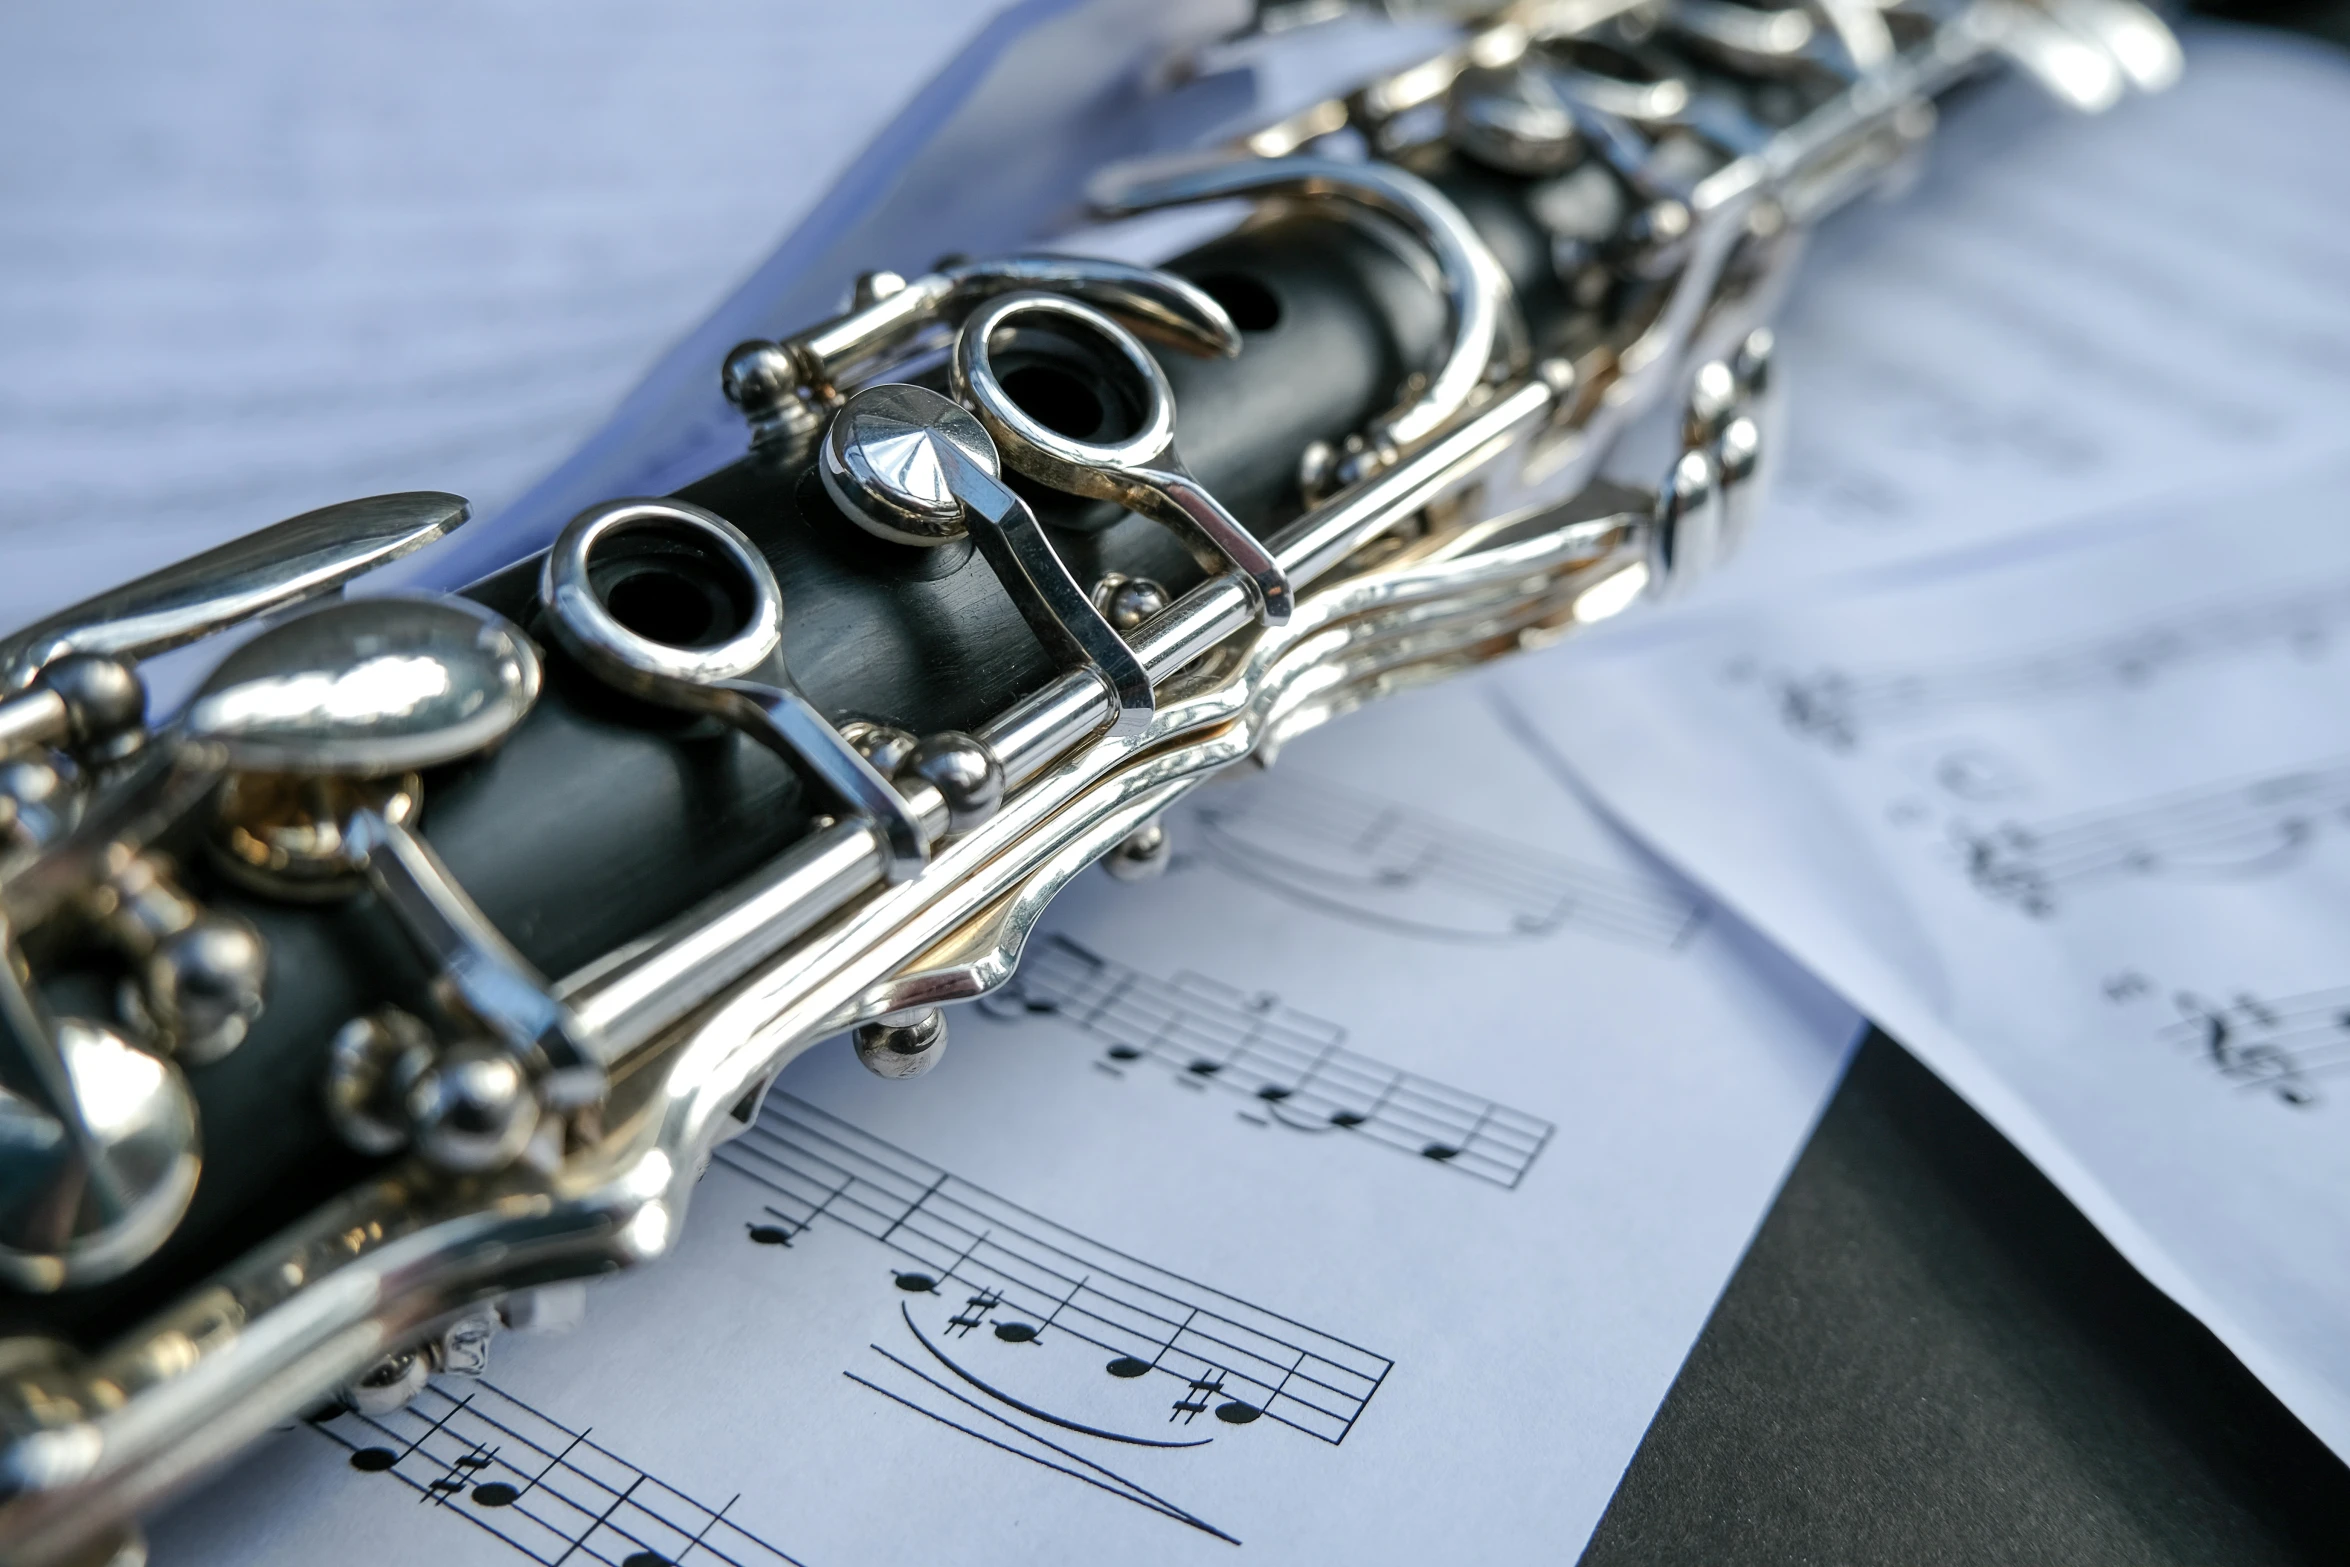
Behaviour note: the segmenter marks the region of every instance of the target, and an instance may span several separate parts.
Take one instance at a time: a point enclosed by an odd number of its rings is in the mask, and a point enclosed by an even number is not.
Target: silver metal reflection
[[[962,520],[1020,612],[1047,650],[1066,665],[1093,670],[1116,699],[1112,735],[1121,738],[1141,733],[1156,706],[1150,679],[1141,662],[1074,578],[1024,500],[1001,482],[995,445],[961,405],[923,387],[892,384],[860,391],[835,415],[835,428],[844,429],[842,457],[824,468],[828,483],[845,492],[844,505],[856,516],[906,514],[931,504],[933,479],[959,506]],[[872,443],[887,445],[886,459],[865,449]]]
[[[35,671],[25,688],[0,700],[0,757],[47,747],[65,749],[94,760],[113,760],[142,741],[147,693],[142,680],[126,660],[110,654],[66,652]]]
[[[20,689],[53,660],[74,651],[143,658],[201,638],[231,625],[334,590],[349,579],[429,544],[464,522],[470,513],[463,497],[439,492],[409,492],[353,500],[290,518],[75,605],[0,641],[0,691]]]
[[[1115,502],[1169,526],[1209,574],[1228,569],[1238,572],[1263,625],[1283,624],[1294,610],[1294,596],[1286,574],[1268,550],[1191,476],[1175,451],[1175,406],[1165,373],[1138,341],[1097,310],[1061,295],[1033,292],[1004,296],[974,313],[957,339],[953,361],[954,391],[977,415],[1011,468],[1032,479],[1068,493]],[[1022,408],[1003,386],[992,363],[995,335],[1024,322],[1040,322],[1095,338],[1108,347],[1142,409],[1134,433],[1113,442],[1091,442],[1051,428]]]
[[[1584,149],[1574,110],[1548,76],[1519,61],[1506,66],[1470,68],[1454,81],[1447,103],[1449,136],[1454,145],[1478,161],[1519,175],[1546,176],[1563,172],[1581,160]]]
[[[992,817],[1001,805],[1006,783],[1001,761],[986,743],[968,734],[946,731],[922,738],[906,751],[897,767],[898,778],[927,785],[938,794],[945,810],[948,832],[966,832]]]
[[[891,1079],[902,1079],[924,1074],[941,1060],[947,1039],[947,1023],[942,1009],[931,1007],[885,1016],[860,1026],[853,1034],[853,1047],[860,1062],[877,1075]]]
[[[360,809],[347,823],[343,837],[347,854],[432,968],[437,1001],[462,1023],[495,1039],[533,1071],[538,1099],[553,1111],[570,1111],[595,1102],[604,1092],[604,1077],[599,1055],[570,1011],[553,993],[547,981],[492,925],[421,836],[373,809]],[[416,1120],[420,1143],[435,1124],[430,1116]]]
[[[492,611],[462,598],[401,596],[347,601],[318,609],[276,626],[231,653],[204,683],[181,721],[186,733],[225,746],[231,767],[249,771],[380,777],[431,767],[479,752],[509,733],[536,701],[542,676],[538,654],[518,629]]]
[[[1670,30],[1729,67],[1770,74],[1801,62],[1818,32],[1813,16],[1801,6],[1771,7],[1738,3],[1734,0],[1677,0],[1666,16]]]
[[[1171,865],[1173,856],[1173,837],[1163,823],[1155,818],[1130,833],[1105,855],[1100,863],[1113,879],[1131,883],[1153,879],[1163,874]]]
[[[51,1291],[117,1276],[146,1259],[171,1233],[192,1197],[200,1167],[195,1104],[180,1070],[95,1021],[47,1018],[21,972],[12,946],[0,944],[0,1279],[26,1291]]]
[[[781,661],[782,595],[771,568],[738,530],[714,514],[684,502],[628,499],[592,508],[571,521],[546,556],[539,593],[560,642],[590,671],[617,688],[662,705],[715,715],[805,771],[833,798],[877,824],[887,845],[889,880],[907,880],[928,861],[928,838],[905,798],[796,691]],[[740,626],[708,646],[682,646],[654,639],[623,624],[596,589],[591,570],[599,554],[611,559],[633,539],[688,549],[700,566],[721,571],[740,615]]]
[[[944,544],[967,534],[964,505],[955,493],[938,447],[952,444],[968,462],[993,465],[996,449],[976,416],[950,403],[942,410],[934,394],[910,385],[885,384],[860,393],[830,421],[822,447],[818,471],[828,495],[866,529],[891,542],[924,547]]]
[[[218,748],[235,770],[343,780],[398,776],[482,752],[503,740],[527,716],[541,688],[541,664],[532,643],[506,619],[467,599],[392,597],[334,604],[278,626],[231,654],[201,688],[180,723],[188,741]],[[508,1062],[505,1081],[527,1070],[532,1105],[563,1113],[596,1102],[606,1086],[601,1064],[570,1012],[466,894],[426,841],[380,803],[354,791],[334,833],[342,874],[363,878],[431,967],[438,1001],[462,1031],[495,1040]],[[520,1140],[482,1134],[480,1094],[462,1091],[485,1077],[460,1044],[437,1056],[409,1088],[407,1132],[428,1156],[450,1169],[486,1169],[485,1157],[512,1158]]]
[[[1378,214],[1399,223],[1430,248],[1452,318],[1452,334],[1442,363],[1426,378],[1425,387],[1371,424],[1355,462],[1334,475],[1342,485],[1354,483],[1429,439],[1464,412],[1495,363],[1520,337],[1511,285],[1489,248],[1455,205],[1419,176],[1389,165],[1299,156],[1229,162],[1161,176],[1143,174],[1108,178],[1095,193],[1095,205],[1107,213],[1125,213],[1239,197],[1320,199]]]
[[[1232,356],[1240,350],[1240,335],[1222,308],[1195,284],[1160,270],[1089,256],[1024,255],[955,263],[913,279],[894,291],[858,293],[848,314],[779,343],[755,340],[736,346],[722,370],[722,389],[750,423],[754,446],[810,433],[858,381],[882,382],[891,363],[938,329],[955,327],[975,308],[1007,292],[1047,290],[1094,304],[1143,337],[1187,353]]]

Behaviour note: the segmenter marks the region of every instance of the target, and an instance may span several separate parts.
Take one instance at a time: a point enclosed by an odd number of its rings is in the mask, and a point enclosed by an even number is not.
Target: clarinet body
[[[2130,0],[1921,0],[1778,7],[1675,0],[1635,5],[1515,6],[1479,22],[1446,54],[1266,128],[1211,162],[1105,172],[1105,212],[1239,198],[1254,212],[1238,229],[1154,270],[1071,257],[950,258],[920,277],[869,274],[842,316],[714,365],[748,422],[747,456],[675,495],[593,507],[551,549],[449,597],[339,597],[342,584],[462,522],[455,496],[384,496],[293,519],[0,641],[0,1480],[0,1551],[10,1563],[115,1561],[145,1510],[280,1422],[335,1399],[382,1411],[469,1362],[492,1326],[524,1326],[573,1280],[655,1259],[670,1245],[700,1167],[797,1051],[846,1029],[868,1067],[912,1077],[945,1048],[942,1005],[1001,985],[1052,893],[1096,859],[1131,877],[1165,864],[1161,811],[1205,778],[1380,694],[1543,643],[1676,587],[1730,550],[1760,495],[1772,308],[1812,221],[1903,171],[1931,129],[1935,94],[2006,57],[2088,110],[2177,70],[2167,32]],[[227,655],[183,712],[149,724],[136,659],[266,614],[281,617]],[[1668,428],[1670,459],[1647,488],[1599,476],[1625,431],[1644,420]]]

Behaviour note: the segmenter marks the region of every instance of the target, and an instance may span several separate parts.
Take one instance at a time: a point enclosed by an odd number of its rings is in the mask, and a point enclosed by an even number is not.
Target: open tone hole
[[[1130,387],[1136,376],[1117,345],[1089,323],[1054,318],[1048,322],[1019,321],[990,336],[990,351],[996,375],[1006,397],[1039,426],[1063,438],[1093,444],[1112,444],[1132,437],[1148,413]]]
[[[679,648],[713,647],[737,635],[753,619],[752,587],[733,561],[717,553],[715,547],[686,530],[651,527],[615,536],[591,565],[591,580],[608,613],[625,629],[652,642]]]
[[[1101,397],[1078,376],[1060,366],[1040,363],[1016,368],[1000,378],[1005,391],[1019,407],[1047,429],[1071,439],[1094,441],[1105,421],[1106,411]]]
[[[607,609],[625,628],[650,640],[673,646],[692,646],[716,640],[712,635],[715,622],[714,606],[699,584],[658,569],[640,571],[614,584],[607,597]]]
[[[1279,299],[1268,286],[1246,273],[1228,272],[1197,279],[1197,286],[1223,308],[1238,329],[1245,333],[1264,333],[1279,325],[1282,312]]]

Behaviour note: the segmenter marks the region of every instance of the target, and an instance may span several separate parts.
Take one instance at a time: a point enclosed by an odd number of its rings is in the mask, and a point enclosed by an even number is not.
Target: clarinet
[[[444,1372],[478,1371],[491,1332],[546,1319],[572,1281],[652,1261],[674,1245],[697,1175],[795,1054],[838,1033],[883,1077],[918,1076],[946,1047],[945,1005],[1003,985],[1046,903],[1090,863],[1135,880],[1168,863],[1164,811],[1200,783],[1366,701],[1530,648],[1679,589],[1732,551],[1762,494],[1773,310],[1813,223],[1913,166],[1944,92],[2004,59],[2084,111],[2176,75],[2178,47],[2138,0],[1554,0],[1482,13],[1440,54],[1262,128],[1211,158],[1104,169],[1092,194],[1103,215],[1239,201],[1239,227],[1159,268],[1048,254],[946,259],[922,275],[866,274],[842,314],[714,366],[749,430],[743,458],[670,496],[612,499],[576,517],[550,549],[453,594],[343,595],[345,584],[464,523],[466,502],[438,492],[375,496],[294,518],[100,596],[0,641],[0,1551],[13,1564],[136,1562],[138,1517],[284,1421],[335,1404],[382,1414]],[[258,620],[178,712],[150,722],[140,659]],[[1653,487],[1600,476],[1640,432],[1664,438]]]

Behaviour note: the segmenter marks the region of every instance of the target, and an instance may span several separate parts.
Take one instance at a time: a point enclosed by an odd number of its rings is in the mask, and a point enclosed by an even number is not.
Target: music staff
[[[789,1240],[824,1218],[865,1235],[900,1255],[894,1287],[908,1296],[953,1295],[991,1302],[972,1327],[993,1319],[995,1338],[1017,1343],[1072,1339],[1107,1356],[1102,1371],[1120,1381],[1168,1376],[1187,1389],[1202,1379],[1221,1382],[1221,1401],[1210,1410],[1226,1428],[1266,1420],[1335,1444],[1342,1442],[1391,1368],[1388,1358],[1119,1252],[970,1184],[787,1094],[775,1093],[753,1127],[717,1151],[716,1160],[764,1188],[772,1199],[766,1211]]]
[[[2262,1094],[2295,1109],[2310,1110],[2325,1103],[2317,1079],[2350,1069],[2350,986],[2267,1000],[2243,991],[2224,1001],[2182,990],[2172,998],[2181,1018],[2158,1032],[2167,1042],[2193,1050],[2224,1078],[2245,1092]]]
[[[1236,1546],[1240,1539],[1095,1456],[1089,1456],[1008,1410],[1036,1416],[1042,1413],[1010,1400],[992,1403],[877,1344],[869,1346],[880,1363],[867,1365],[870,1375],[844,1370],[846,1379],[902,1407],[991,1447]],[[1047,1423],[1096,1437],[1107,1434],[1046,1417]],[[1170,1448],[1198,1448],[1205,1441],[1152,1444]],[[953,1367],[968,1385],[969,1374]],[[935,1355],[936,1349],[915,1335]]]
[[[1841,752],[1854,750],[1874,730],[1929,720],[1971,708],[2054,700],[2100,689],[2145,687],[2173,668],[2281,647],[2304,657],[2320,656],[2350,620],[2350,582],[2233,603],[2198,607],[2129,629],[1942,670],[1898,669],[1856,673],[1826,668],[1806,675],[1780,674],[1766,682],[1790,731]]]
[[[2064,895],[2099,883],[2136,877],[2233,878],[2269,873],[2292,862],[2328,823],[2340,823],[2350,811],[2350,760],[2344,758],[2258,779],[2172,794],[2150,802],[2034,824],[2006,823],[1990,829],[1954,828],[1955,845],[1965,873],[1983,894],[2043,918],[2056,912]]]
[[[354,1470],[388,1476],[487,1532],[544,1567],[590,1562],[610,1567],[805,1567],[802,1563],[726,1517],[738,1497],[715,1509],[693,1499],[490,1383],[477,1382],[458,1395],[431,1383],[408,1406],[379,1416],[341,1411],[312,1427],[347,1450]]]
[[[1032,945],[1012,983],[979,1005],[983,1013],[1000,1019],[1023,1015],[1049,1016],[1106,1042],[1105,1061],[1118,1068],[1145,1060],[1174,1072],[1187,1085],[1220,1089],[1250,1101],[1262,1122],[1311,1135],[1341,1130],[1513,1190],[1552,1136],[1552,1123],[1344,1049],[1341,1026],[1189,973],[1166,982],[1103,957],[1059,934]]]
[[[1281,896],[1349,921],[1420,939],[1481,943],[1539,939],[1570,928],[1654,949],[1675,950],[1689,939],[1703,920],[1703,906],[1665,886],[1591,867],[1294,772],[1279,772],[1237,788],[1210,792],[1191,809],[1202,849],[1219,868]]]

